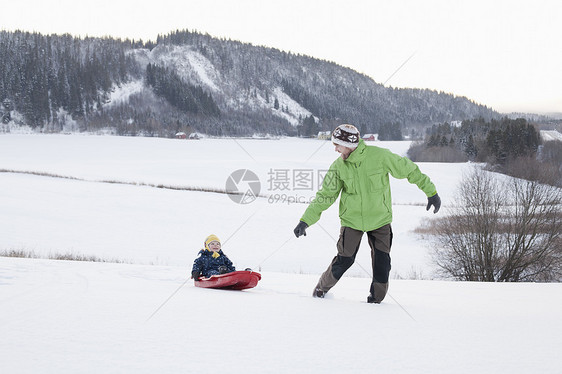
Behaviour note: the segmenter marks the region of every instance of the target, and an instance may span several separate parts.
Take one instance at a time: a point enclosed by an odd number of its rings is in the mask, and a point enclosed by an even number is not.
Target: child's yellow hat
[[[220,243],[220,240],[216,235],[212,234],[206,238],[204,243],[205,245],[205,249],[210,250],[208,246],[208,244],[214,241],[216,241]]]

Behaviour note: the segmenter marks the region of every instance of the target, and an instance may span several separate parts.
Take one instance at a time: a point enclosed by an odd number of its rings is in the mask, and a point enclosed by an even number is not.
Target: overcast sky
[[[332,61],[368,75],[377,82],[396,87],[430,88],[464,96],[502,112],[562,112],[562,2],[554,0],[499,1],[489,0],[456,1],[452,0],[384,0],[347,0],[343,1],[323,0],[99,0],[14,0],[4,2],[0,8],[0,28],[9,31],[17,29],[45,33],[69,33],[81,36],[110,36],[148,40],[177,29],[197,30],[212,35],[276,48]]]

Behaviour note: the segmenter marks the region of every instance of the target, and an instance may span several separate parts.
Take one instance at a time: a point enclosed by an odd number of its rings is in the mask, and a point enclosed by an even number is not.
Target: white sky
[[[502,112],[562,112],[562,2],[554,0],[511,1],[478,0],[466,1],[444,0],[384,0],[286,0],[282,1],[256,0],[19,0],[3,2],[0,8],[0,28],[10,31],[17,29],[45,33],[69,33],[82,36],[110,36],[148,40],[177,29],[198,30],[212,35],[276,48],[332,61],[366,74],[381,84],[391,77],[387,84],[396,87],[431,88],[464,96]],[[410,60],[393,76],[394,72],[411,56]]]

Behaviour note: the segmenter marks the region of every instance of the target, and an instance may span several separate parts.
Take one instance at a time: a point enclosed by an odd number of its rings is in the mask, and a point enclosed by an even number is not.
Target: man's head
[[[335,129],[332,134],[332,141],[335,146],[335,151],[341,154],[342,159],[346,160],[349,156],[357,147],[359,143],[359,139],[360,135],[359,130],[355,126],[348,124],[342,124]]]

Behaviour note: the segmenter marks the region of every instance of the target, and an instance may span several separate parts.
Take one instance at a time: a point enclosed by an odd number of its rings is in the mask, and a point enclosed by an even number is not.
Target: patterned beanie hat
[[[349,148],[354,149],[358,146],[360,133],[358,129],[354,126],[349,124],[342,124],[335,129],[332,134],[332,142],[335,144],[341,145]]]

